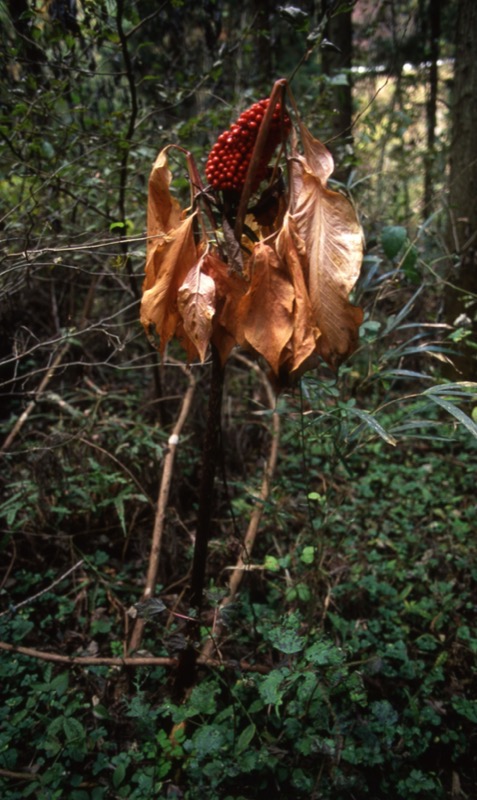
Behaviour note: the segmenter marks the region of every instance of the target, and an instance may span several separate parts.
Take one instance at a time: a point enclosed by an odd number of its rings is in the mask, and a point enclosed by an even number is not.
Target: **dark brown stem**
[[[123,27],[124,0],[117,0],[116,24],[122,52],[129,87],[130,99],[130,114],[127,129],[124,136],[124,149],[121,157],[119,179],[119,197],[118,202],[120,218],[122,223],[121,248],[132,291],[135,297],[139,298],[139,288],[132,267],[128,244],[125,240],[126,228],[126,192],[130,149],[135,128],[138,111],[137,95],[133,69],[128,47],[127,39]]]
[[[206,429],[203,446],[201,482],[199,492],[199,507],[192,570],[190,603],[200,610],[205,579],[208,543],[210,534],[214,489],[214,481],[220,450],[220,426],[224,371],[217,349],[212,345],[212,370]]]

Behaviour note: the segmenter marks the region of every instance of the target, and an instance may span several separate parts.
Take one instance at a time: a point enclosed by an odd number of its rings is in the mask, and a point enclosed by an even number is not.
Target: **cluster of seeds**
[[[238,192],[242,190],[258,132],[269,102],[267,98],[253,104],[250,108],[243,112],[230,129],[221,134],[209,155],[205,170],[208,182],[214,188],[220,190],[234,190]],[[289,117],[285,112],[282,117],[281,106],[277,104],[274,111],[267,139],[260,162],[257,169],[252,190],[255,191],[266,176],[268,164],[277,146],[287,135],[291,127],[291,122]]]

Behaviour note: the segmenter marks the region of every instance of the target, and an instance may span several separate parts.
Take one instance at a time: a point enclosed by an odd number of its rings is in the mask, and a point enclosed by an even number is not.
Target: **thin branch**
[[[15,645],[0,641],[0,650],[23,655],[50,662],[62,664],[80,665],[84,666],[88,665],[127,666],[141,666],[148,665],[155,666],[160,665],[173,667],[177,665],[177,659],[165,657],[108,657],[70,656],[54,653],[42,651],[32,648]]]
[[[0,455],[9,449],[11,445],[19,433],[35,407],[39,397],[44,391],[55,373],[55,371],[60,364],[70,348],[70,344],[68,341],[58,352],[51,365],[42,379],[35,394],[34,398],[27,406],[18,418],[15,424],[0,448]]]
[[[145,24],[151,21],[162,12],[167,5],[167,2],[164,2],[160,7],[155,10],[150,14],[144,18],[125,34],[125,37],[128,38],[132,36]]]
[[[62,581],[83,564],[83,560],[80,560],[54,581],[51,584],[34,595],[0,614],[1,617],[7,614],[14,613],[20,608],[30,604],[43,595],[48,592]]]
[[[143,601],[153,597],[156,586],[160,560],[160,551],[173,472],[174,463],[181,432],[190,411],[196,383],[192,372],[181,365],[188,378],[189,384],[183,398],[179,414],[168,442],[168,449],[164,459],[161,482],[159,490],[152,539],[148,570],[145,587],[142,597]],[[135,622],[129,645],[129,652],[137,650],[141,642],[145,621],[138,617]]]
[[[36,405],[38,398],[42,395],[53,376],[67,354],[71,346],[71,341],[68,339],[58,352],[51,365],[47,370],[39,385],[34,397],[19,417],[0,449],[0,455],[8,450],[32,412]],[[78,330],[81,331],[87,327],[87,321],[91,307],[93,303],[95,290],[100,279],[95,275],[89,287],[85,301]]]
[[[255,502],[255,507],[251,516],[246,534],[243,543],[242,552],[237,562],[229,582],[229,596],[222,602],[222,606],[226,606],[233,601],[241,583],[244,572],[247,568],[263,512],[265,502],[268,498],[278,458],[278,453],[280,429],[280,417],[275,408],[275,395],[272,387],[267,377],[260,367],[243,356],[236,354],[236,358],[254,370],[261,380],[266,392],[270,408],[274,409],[272,413],[272,441],[268,461],[265,467],[259,495]]]
[[[38,774],[23,772],[18,772],[0,768],[0,776],[10,778],[16,780],[30,781],[33,780],[37,781],[41,779],[41,776]]]

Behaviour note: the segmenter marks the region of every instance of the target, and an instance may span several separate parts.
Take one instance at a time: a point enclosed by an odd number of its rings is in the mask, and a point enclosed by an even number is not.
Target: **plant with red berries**
[[[271,368],[276,385],[289,383],[322,358],[334,368],[355,349],[362,312],[349,303],[348,296],[358,277],[362,256],[362,233],[353,207],[345,196],[327,188],[327,181],[333,170],[333,159],[324,145],[312,136],[301,122],[285,79],[276,83],[270,97],[251,105],[217,141],[208,156],[205,169],[210,188],[206,191],[191,155],[187,155],[192,190],[191,211],[185,218],[170,190],[171,177],[167,161],[168,146],[159,155],[151,173],[149,194],[148,253],[140,320],[148,331],[152,325],[159,335],[161,353],[174,334],[181,341],[189,359],[205,359],[210,344],[217,350],[222,366],[236,344],[265,359]],[[286,157],[288,183],[269,164],[279,144],[283,151],[289,141]],[[297,119],[294,126],[285,105],[289,96]],[[253,206],[249,207],[250,197],[264,187]],[[218,217],[217,208],[224,211],[224,217]]]
[[[282,388],[323,359],[334,368],[355,349],[362,312],[347,299],[359,275],[362,256],[362,231],[348,198],[326,187],[333,168],[333,159],[324,145],[312,136],[301,122],[286,80],[277,81],[269,98],[254,103],[218,138],[207,159],[205,170],[208,184],[205,188],[193,158],[186,152],[191,188],[191,207],[184,213],[170,189],[172,178],[168,163],[169,146],[160,151],[150,175],[148,214],[148,250],[140,318],[148,334],[151,328],[159,335],[161,354],[172,337],[178,337],[190,361],[212,355],[212,377],[191,582],[190,604],[200,607],[204,582],[215,469],[218,459],[221,400],[225,364],[233,348],[239,346],[268,363],[275,388]],[[188,649],[184,656],[184,670],[196,661]],[[293,109],[292,117],[286,109],[287,97]],[[273,155],[281,144],[274,164]]]

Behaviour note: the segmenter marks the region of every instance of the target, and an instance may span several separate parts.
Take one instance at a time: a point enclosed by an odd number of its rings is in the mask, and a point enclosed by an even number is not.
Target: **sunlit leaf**
[[[353,206],[343,195],[326,188],[326,183],[333,169],[333,161],[331,155],[322,143],[312,137],[304,125],[299,125],[304,149],[303,157],[296,149],[292,154],[291,165],[291,191],[289,212],[295,221],[298,232],[304,244],[308,262],[307,280],[309,296],[315,322],[321,333],[317,346],[319,354],[334,367],[340,364],[356,347],[359,329],[363,316],[362,311],[351,304],[348,298],[359,276],[363,251],[363,234]]]
[[[148,247],[155,245],[153,237],[167,233],[171,230],[176,229],[180,224],[182,215],[180,206],[177,200],[170,193],[171,174],[168,165],[167,153],[169,148],[165,147],[159,154],[153,166],[149,180],[147,225],[148,223]]]

